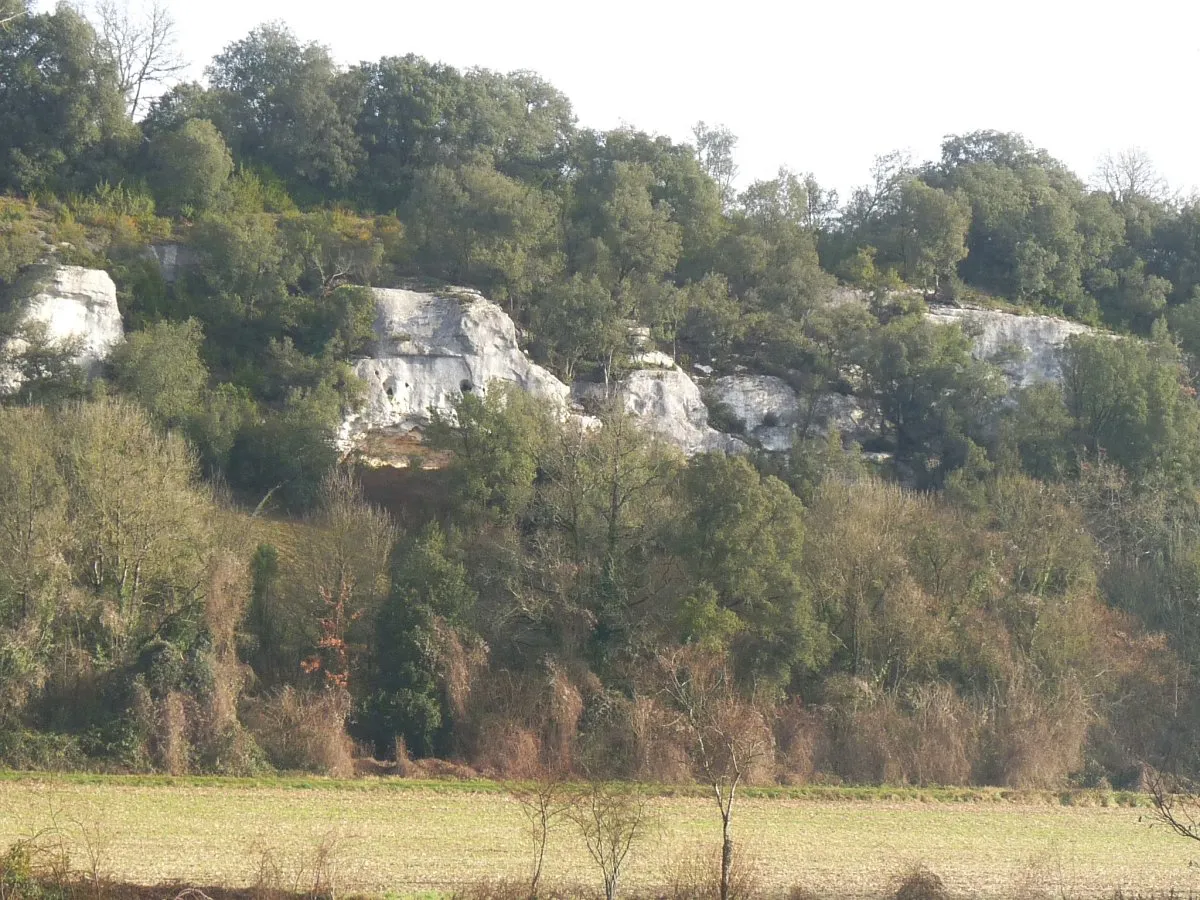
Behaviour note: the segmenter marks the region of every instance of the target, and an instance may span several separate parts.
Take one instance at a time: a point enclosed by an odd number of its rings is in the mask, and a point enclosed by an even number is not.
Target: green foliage
[[[23,204],[0,199],[0,288],[9,286],[23,269],[37,262],[42,252],[42,239],[36,224],[31,221]]]
[[[735,612],[740,626],[734,646],[739,668],[745,675],[780,684],[789,683],[793,669],[817,668],[829,650],[802,583],[801,566],[804,532],[802,504],[783,482],[769,476],[761,477],[745,459],[709,453],[693,459],[680,476],[683,506],[679,526],[677,553],[686,561],[697,591],[687,605],[695,616],[696,604],[714,600],[721,609]],[[716,614],[704,617],[719,629],[728,629],[728,623]],[[719,639],[719,633],[695,636],[701,641]]]
[[[373,691],[364,704],[362,730],[386,754],[394,748],[395,738],[402,738],[409,749],[422,757],[446,748],[446,708],[439,689],[436,632],[460,622],[476,601],[463,565],[452,557],[444,532],[431,525],[398,550],[393,565],[392,588],[377,617],[374,647],[377,674]]]
[[[341,410],[340,400],[329,387],[323,386],[312,390],[297,389],[289,395],[281,411],[269,413],[238,433],[229,451],[229,480],[234,487],[263,502],[274,497],[287,509],[295,511],[310,507],[316,499],[321,481],[338,461],[333,441]]]
[[[969,338],[956,326],[939,326],[913,315],[895,320],[871,334],[862,361],[870,392],[895,442],[897,457],[914,467],[918,480],[936,482],[965,462],[971,441],[979,442],[1005,391],[1004,381],[994,366],[971,358]]]
[[[114,352],[110,360],[115,386],[144,407],[156,421],[166,428],[180,428],[198,416],[203,394],[208,384],[208,372],[201,358],[203,332],[195,319],[180,323],[160,322],[144,330],[131,334]]]
[[[1164,340],[1148,343],[1132,340],[1114,340],[1106,337],[1078,335],[1069,339],[1064,358],[1064,391],[1067,407],[1075,421],[1079,442],[1091,453],[1102,452],[1140,478],[1156,470],[1181,483],[1190,483],[1195,471],[1197,447],[1200,440],[1200,411],[1195,402],[1195,395],[1174,346]]]
[[[167,210],[190,215],[203,212],[215,206],[222,199],[233,170],[232,158],[220,133],[210,121],[191,118],[175,130],[158,134],[150,145],[152,181],[160,204]]]
[[[124,101],[115,74],[94,51],[95,32],[74,8],[63,4],[51,13],[21,15],[0,31],[0,84],[6,86],[0,99],[0,186],[7,190],[27,191],[68,186],[76,170],[89,164],[87,157],[104,153],[105,144],[113,142],[129,130],[124,113]]]
[[[496,300],[516,307],[555,276],[561,268],[558,203],[553,195],[524,184],[489,167],[470,165],[455,169],[439,166],[417,173],[406,208],[411,253],[418,270],[453,282],[480,286]]]
[[[455,406],[453,420],[436,412],[425,437],[432,448],[452,451],[455,456],[455,498],[458,511],[465,519],[518,518],[531,503],[539,445],[543,440],[547,417],[534,399],[513,386],[497,383],[488,386],[484,397],[475,390],[465,392]]]
[[[351,97],[327,49],[314,43],[302,45],[282,23],[270,23],[258,27],[246,37],[227,46],[211,63],[206,72],[219,104],[217,122],[238,161],[264,166],[298,187],[319,192],[345,187],[353,177],[362,152],[353,132]]]

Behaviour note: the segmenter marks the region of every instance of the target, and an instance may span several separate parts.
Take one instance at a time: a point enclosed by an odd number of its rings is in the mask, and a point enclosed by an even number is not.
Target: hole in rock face
[[[468,393],[473,390],[473,386],[470,380],[465,379],[460,382],[460,388],[463,393]]]
[[[394,389],[390,386],[386,388],[386,393],[389,399],[394,399]]]

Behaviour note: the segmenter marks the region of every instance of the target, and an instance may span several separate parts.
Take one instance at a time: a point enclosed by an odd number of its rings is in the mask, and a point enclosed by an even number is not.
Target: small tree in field
[[[591,783],[584,794],[571,806],[568,814],[579,829],[591,857],[602,873],[606,900],[615,900],[624,865],[634,844],[646,834],[651,822],[650,809],[645,795],[635,787],[595,781]]]
[[[511,789],[512,796],[519,804],[528,826],[528,832],[533,848],[533,869],[530,884],[530,897],[537,898],[546,850],[550,833],[571,810],[573,798],[566,783],[555,773],[543,771],[534,780]]]
[[[722,827],[722,846],[720,880],[720,900],[729,900],[733,860],[732,820],[737,789],[753,770],[773,755],[773,737],[767,718],[759,707],[738,692],[724,654],[698,646],[690,646],[671,653],[660,654],[658,660],[662,684],[660,695],[674,716],[670,724],[686,738],[695,777],[710,787],[720,815]]]

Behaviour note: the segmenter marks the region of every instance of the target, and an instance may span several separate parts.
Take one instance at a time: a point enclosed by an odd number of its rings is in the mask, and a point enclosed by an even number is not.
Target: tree
[[[96,598],[104,612],[97,616],[96,653],[118,664],[132,660],[146,642],[175,627],[185,633],[203,611],[205,572],[214,542],[212,497],[195,485],[195,460],[182,437],[157,433],[146,413],[129,401],[117,399],[70,406],[57,422],[62,434],[62,465],[70,493],[68,508],[72,540],[65,556],[74,580]]]
[[[158,133],[150,142],[151,176],[157,198],[164,210],[190,214],[203,212],[213,207],[225,191],[233,171],[233,161],[228,148],[216,127],[207,120],[189,119],[176,130]]]
[[[698,647],[690,647],[671,653],[659,653],[657,661],[663,683],[661,694],[674,717],[673,727],[685,736],[695,772],[711,790],[721,818],[722,840],[720,883],[720,900],[729,900],[734,851],[732,828],[733,813],[738,788],[755,770],[773,757],[774,744],[770,728],[761,711],[742,697],[734,686],[732,675],[722,656]]]
[[[1099,187],[1117,201],[1124,203],[1139,199],[1162,203],[1170,199],[1170,190],[1166,181],[1156,169],[1149,155],[1141,148],[1131,147],[1115,153],[1106,153],[1101,159],[1096,175],[1096,181]]]
[[[407,749],[420,757],[449,750],[449,733],[445,700],[439,688],[439,673],[434,634],[439,627],[455,627],[466,618],[478,598],[467,581],[467,572],[448,544],[445,533],[434,523],[404,542],[394,554],[391,593],[382,603],[374,623],[372,689],[361,703],[363,737],[373,741],[379,753],[389,756],[396,748],[396,738],[402,738]]]
[[[690,573],[690,589],[695,597],[710,592],[718,608],[735,614],[740,625],[733,646],[733,655],[741,674],[772,684],[787,684],[795,673],[818,666],[828,649],[802,585],[803,505],[785,484],[772,476],[761,476],[744,458],[717,453],[695,456],[679,476],[678,486],[683,508],[676,524],[674,548],[683,568]],[[703,641],[705,636],[696,633],[684,636]]]
[[[931,187],[916,178],[905,183],[901,191],[901,207],[899,224],[906,280],[913,284],[919,279],[931,282],[936,291],[942,284],[949,284],[955,275],[957,264],[967,256],[966,238],[970,221],[970,212],[960,198]]]
[[[315,43],[301,45],[289,29],[278,22],[260,26],[216,55],[206,71],[220,107],[215,119],[238,160],[264,166],[289,183],[322,193],[344,188],[353,179],[362,151],[353,129],[354,104],[327,48]]]
[[[472,164],[455,170],[439,166],[417,173],[408,204],[408,243],[422,272],[478,287],[515,310],[535,291],[548,283],[562,268],[557,201],[549,193],[530,187],[491,168]]]
[[[66,546],[70,531],[67,516],[67,486],[54,455],[55,439],[53,423],[45,410],[35,407],[24,409],[0,409],[0,676],[0,721],[6,728],[46,680],[54,647],[52,624],[57,615],[58,592],[66,576],[61,550]]]
[[[0,136],[0,185],[9,190],[25,191],[59,185],[78,170],[88,155],[101,148],[106,142],[129,133],[116,71],[94,51],[95,34],[91,26],[68,5],[62,5],[54,13],[20,15],[0,32]]]
[[[960,327],[937,325],[919,316],[903,316],[870,335],[862,360],[871,397],[878,405],[882,419],[891,430],[899,459],[916,466],[918,477],[936,482],[966,461],[971,442],[983,442],[987,426],[1007,388],[997,367],[971,357],[971,342]]]
[[[127,113],[130,119],[136,119],[147,88],[157,85],[164,86],[188,67],[177,51],[175,20],[163,0],[151,0],[149,7],[143,7],[136,16],[126,0],[96,0],[94,10],[98,20],[98,46],[102,55],[117,74],[118,86],[125,99]]]
[[[536,340],[548,351],[551,363],[568,383],[579,374],[580,367],[588,363],[603,363],[607,370],[617,352],[627,340],[627,335],[611,293],[595,276],[588,278],[576,273],[566,284],[546,289],[544,296],[539,298],[531,312],[532,326]]]
[[[1148,342],[1133,339],[1117,340],[1101,335],[1076,335],[1068,339],[1064,352],[1063,385],[1067,407],[1075,422],[1075,437],[1089,453],[1102,452],[1140,479],[1156,471],[1167,474],[1178,483],[1187,484],[1195,477],[1200,436],[1200,409],[1174,346],[1164,339]]]
[[[132,333],[114,352],[110,360],[114,381],[119,389],[138,402],[164,428],[177,428],[187,425],[198,413],[209,375],[200,355],[204,335],[198,322],[190,319],[181,323],[159,322],[141,331]]]
[[[529,834],[534,850],[533,870],[530,881],[529,896],[537,898],[550,832],[571,812],[573,800],[567,784],[562,781],[557,773],[542,773],[530,783],[512,788],[512,795],[520,806],[529,828]]]
[[[727,127],[719,125],[710,127],[703,121],[699,121],[693,128],[697,160],[706,173],[718,186],[723,205],[729,208],[735,197],[734,183],[738,174],[738,167],[732,155],[739,139]]]
[[[651,821],[649,805],[645,797],[638,788],[592,780],[584,794],[571,809],[570,816],[578,828],[592,859],[601,872],[604,884],[605,900],[616,900],[624,865],[635,843],[645,835]]]
[[[549,418],[545,409],[531,395],[511,384],[495,382],[487,387],[483,397],[475,389],[464,393],[455,404],[452,416],[444,416],[436,412],[425,436],[431,448],[454,452],[451,491],[463,521],[514,521],[522,517],[533,499],[539,448],[544,440]]]

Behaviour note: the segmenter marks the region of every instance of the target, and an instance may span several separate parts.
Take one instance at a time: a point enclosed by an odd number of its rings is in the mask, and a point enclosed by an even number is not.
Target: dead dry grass
[[[0,780],[0,847],[50,824],[51,817],[79,822],[104,835],[107,876],[135,883],[254,884],[266,858],[284,882],[325,852],[328,866],[337,871],[340,892],[412,894],[448,890],[466,883],[526,877],[529,862],[519,805],[502,792],[388,790],[383,782],[308,790],[295,786],[150,785],[113,782],[79,783],[64,779]],[[746,798],[737,812],[736,835],[758,863],[757,882],[775,894],[800,885],[824,897],[877,896],[895,887],[898,878],[923,866],[939,875],[952,896],[1077,898],[1175,891],[1185,896],[1200,891],[1200,874],[1191,845],[1150,826],[1139,809],[1001,803],[955,803]],[[671,861],[706,852],[719,835],[711,802],[699,797],[665,797],[653,800],[659,825],[633,856],[626,883],[629,888],[656,888],[669,883]],[[544,875],[547,884],[592,883],[595,879],[583,847],[566,827],[551,838]],[[331,834],[337,835],[336,852],[329,851]]]

